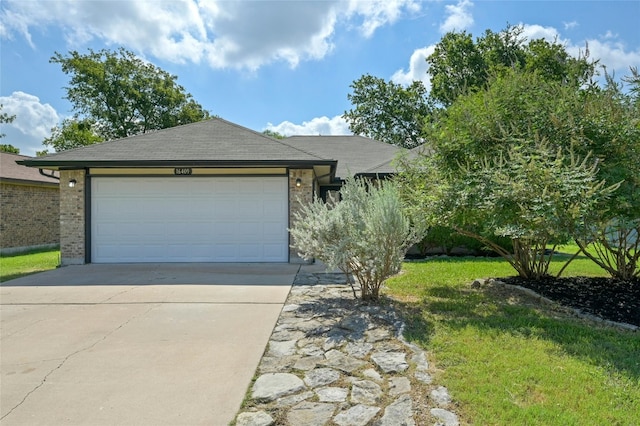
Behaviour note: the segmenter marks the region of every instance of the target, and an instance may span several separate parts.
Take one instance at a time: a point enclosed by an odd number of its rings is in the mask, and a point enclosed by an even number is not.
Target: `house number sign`
[[[191,175],[192,173],[192,169],[190,168],[174,168],[174,174],[177,175]]]

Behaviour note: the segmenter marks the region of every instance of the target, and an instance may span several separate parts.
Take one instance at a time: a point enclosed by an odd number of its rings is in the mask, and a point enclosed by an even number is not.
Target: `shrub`
[[[350,179],[341,189],[341,202],[332,198],[326,203],[319,199],[304,205],[301,210],[294,215],[294,225],[290,231],[293,237],[293,246],[305,260],[316,258],[323,262],[330,268],[338,268],[348,276],[352,274],[357,278],[361,288],[361,299],[366,300],[378,300],[381,286],[385,280],[399,271],[406,252],[414,244],[422,238],[423,233],[412,225],[398,195],[397,187],[390,182],[375,181],[369,182],[358,179]]]

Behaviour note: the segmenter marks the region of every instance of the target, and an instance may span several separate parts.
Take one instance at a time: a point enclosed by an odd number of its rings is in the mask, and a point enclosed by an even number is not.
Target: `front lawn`
[[[0,256],[0,282],[4,282],[13,279],[34,273],[40,272],[56,268],[60,262],[60,254],[59,250],[39,250],[26,253],[7,255]]]
[[[576,318],[562,309],[547,306],[516,291],[491,285],[474,288],[470,285],[475,278],[512,276],[516,273],[502,259],[482,258],[437,258],[405,263],[401,274],[389,280],[387,293],[398,301],[405,312],[407,324],[406,337],[425,348],[430,355],[432,364],[438,370],[436,382],[447,387],[457,405],[454,409],[464,423],[480,425],[583,425],[587,424],[632,425],[640,423],[640,333],[605,326]],[[587,259],[577,259],[568,269],[566,275],[600,276],[605,275]],[[552,265],[558,271],[560,263]]]

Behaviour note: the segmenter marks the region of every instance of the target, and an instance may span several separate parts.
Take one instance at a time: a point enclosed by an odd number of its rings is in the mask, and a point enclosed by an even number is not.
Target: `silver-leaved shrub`
[[[414,244],[423,238],[425,233],[413,226],[398,195],[396,185],[387,181],[367,181],[359,179],[351,179],[342,187],[340,202],[330,196],[327,202],[317,199],[303,206],[294,216],[294,224],[290,231],[293,238],[293,246],[303,259],[317,259],[325,263],[328,268],[338,268],[348,276],[354,275],[360,285],[362,300],[377,300],[382,285],[387,278],[399,272],[407,250]]]

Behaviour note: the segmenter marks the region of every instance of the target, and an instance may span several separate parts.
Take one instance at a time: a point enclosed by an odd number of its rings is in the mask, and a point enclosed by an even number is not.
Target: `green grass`
[[[458,405],[455,409],[464,423],[480,425],[602,425],[640,425],[640,333],[603,326],[575,318],[556,308],[541,305],[533,299],[511,290],[491,286],[475,289],[469,285],[475,278],[512,276],[516,273],[507,263],[499,259],[475,258],[435,258],[427,261],[405,263],[403,273],[389,280],[387,292],[401,302],[407,322],[407,338],[423,346],[428,352],[435,367],[442,370],[436,381],[448,388]],[[587,259],[581,258],[573,262],[564,275],[605,275]],[[562,265],[558,262],[552,266],[557,271]]]
[[[59,264],[60,253],[59,250],[36,250],[31,252],[0,256],[0,282],[3,282],[31,274],[57,268]]]

